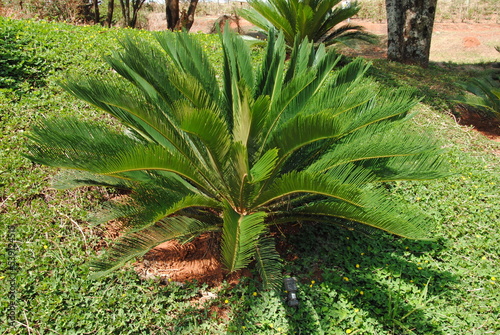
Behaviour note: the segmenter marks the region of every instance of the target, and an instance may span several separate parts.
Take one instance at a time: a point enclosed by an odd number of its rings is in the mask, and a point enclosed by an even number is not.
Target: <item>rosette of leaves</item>
[[[488,116],[492,118],[500,119],[500,87],[494,86],[488,79],[472,79],[467,84],[463,85],[464,89],[473,95],[463,96],[458,102],[478,108]]]
[[[288,46],[293,46],[296,39],[302,40],[306,38],[316,43],[322,43],[328,46],[339,43],[350,46],[358,42],[376,43],[377,39],[375,35],[367,33],[362,26],[350,24],[347,20],[359,12],[360,7],[356,1],[351,2],[346,6],[338,5],[342,0],[247,0],[251,8],[237,11],[241,16],[253,24],[266,32],[273,28],[282,31]]]
[[[207,232],[219,232],[221,261],[228,273],[254,264],[267,288],[280,278],[280,260],[269,232],[272,225],[300,222],[321,222],[325,224],[363,224],[408,238],[425,238],[430,224],[423,215],[400,207],[386,195],[383,182],[409,179],[414,180],[435,178],[443,175],[437,147],[425,136],[416,135],[407,124],[408,113],[417,102],[407,90],[380,90],[363,76],[369,66],[359,59],[332,73],[338,58],[321,46],[317,49],[307,40],[295,44],[287,64],[284,35],[271,33],[262,64],[253,68],[249,49],[240,37],[226,29],[221,36],[223,55],[221,84],[215,69],[194,36],[183,33],[162,32],[157,35],[158,45],[130,38],[123,41],[123,50],[106,59],[119,76],[112,74],[110,78],[70,79],[61,84],[67,91],[114,117],[120,125],[101,125],[74,118],[60,118],[46,121],[31,132],[28,158],[42,164],[80,171],[82,175],[74,180],[79,185],[102,185],[130,190],[130,200],[116,207],[116,217],[126,217],[129,230],[111,246],[107,252],[91,264],[96,276],[102,276],[166,241],[173,239],[185,241]]]

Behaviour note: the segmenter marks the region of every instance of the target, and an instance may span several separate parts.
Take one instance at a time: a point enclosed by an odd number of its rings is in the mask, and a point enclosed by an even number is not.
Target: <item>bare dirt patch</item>
[[[495,46],[500,46],[500,24],[492,22],[476,23],[471,23],[463,22],[459,23],[443,22],[436,22],[434,25],[430,55],[430,61],[435,62],[475,63],[494,62],[500,61],[500,54],[495,50]],[[358,20],[352,20],[353,23],[363,26],[369,32],[381,36],[383,46],[386,40],[387,30],[387,23],[376,23]],[[375,45],[372,50],[368,47],[352,51],[353,55],[363,56],[365,52],[370,51],[369,56],[373,58],[384,58],[387,56],[384,48]]]
[[[437,62],[475,63],[484,62],[495,62],[500,61],[500,54],[493,48],[500,45],[500,24],[493,21],[486,21],[481,23],[469,22],[435,22],[433,32],[430,56],[430,61]],[[378,46],[371,46],[369,57],[385,58],[386,54],[384,46],[385,38],[387,34],[387,23],[377,23],[364,20],[352,19],[351,23],[357,25],[361,25],[369,32],[382,37],[382,44]],[[190,32],[210,33],[214,27],[214,23],[223,15],[207,15],[196,17]],[[150,30],[165,30],[166,26],[165,13],[153,13],[148,16],[148,26]],[[256,28],[245,19],[240,19],[239,24],[244,33],[251,31]],[[363,48],[358,51],[354,50],[352,51],[354,55],[364,55],[369,49]]]
[[[236,284],[242,276],[251,277],[251,273],[247,270],[243,270],[230,274],[225,271],[220,261],[219,252],[220,238],[219,234],[211,233],[206,233],[185,244],[182,244],[174,240],[163,243],[150,251],[139,261],[135,263],[134,267],[137,273],[144,279],[155,279],[165,283],[174,282],[180,283],[194,281],[201,283],[205,283],[211,287],[218,286],[225,280],[230,284]]]
[[[168,241],[158,246],[149,252],[143,257],[142,261],[135,264],[135,269],[143,278],[157,278],[163,281],[168,282],[173,281],[178,282],[182,282],[194,280],[212,285],[216,285],[222,281],[224,276],[218,255],[217,238],[212,234],[205,234],[188,243],[182,244],[176,241]]]
[[[461,106],[460,116],[457,120],[460,125],[468,126],[472,126],[474,130],[479,132],[491,140],[496,142],[500,142],[500,120],[491,118],[488,118],[481,114],[473,110]]]

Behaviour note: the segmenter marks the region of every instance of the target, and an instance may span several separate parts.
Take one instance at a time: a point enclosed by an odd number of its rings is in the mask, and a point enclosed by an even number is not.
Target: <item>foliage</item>
[[[112,186],[132,190],[132,202],[118,208],[117,217],[129,217],[130,232],[113,246],[104,257],[91,265],[101,276],[170,239],[189,239],[208,231],[221,231],[221,261],[229,272],[245,268],[254,259],[266,287],[276,282],[280,272],[273,241],[265,237],[270,225],[292,223],[298,220],[346,225],[356,222],[410,238],[424,238],[428,229],[427,218],[385,199],[381,182],[409,179],[413,180],[432,179],[446,174],[441,169],[437,149],[432,142],[413,135],[405,126],[406,114],[416,104],[407,90],[387,93],[376,89],[362,78],[368,67],[360,61],[352,62],[337,72],[323,91],[321,87],[338,58],[321,47],[316,51],[307,41],[294,45],[288,70],[284,71],[285,49],[283,36],[270,37],[262,66],[254,73],[251,65],[250,54],[241,38],[227,30],[222,36],[224,56],[223,87],[219,89],[215,71],[200,47],[189,34],[160,34],[156,37],[167,55],[140,40],[124,40],[124,51],[106,59],[112,68],[136,88],[115,79],[69,80],[61,84],[66,90],[118,119],[127,129],[126,133],[74,119],[51,120],[33,129],[28,157],[38,163],[90,172],[77,178],[82,185]]]
[[[44,60],[36,55],[35,50],[25,47],[33,42],[22,30],[21,24],[14,23],[10,25],[0,24],[0,89],[4,90],[8,89],[12,90],[17,88],[21,82],[26,81],[33,86],[42,80],[44,67]]]
[[[364,32],[363,26],[353,25],[349,23],[338,26],[344,21],[355,15],[360,10],[360,6],[355,2],[346,7],[337,6],[342,0],[273,0],[269,1],[253,0],[249,0],[250,9],[243,9],[239,11],[240,15],[258,27],[268,32],[273,27],[283,32],[288,46],[292,46],[297,38],[300,41],[306,38],[316,43],[322,43],[329,45],[340,43],[351,45],[355,41],[373,42],[376,40],[375,36]]]
[[[472,79],[464,85],[465,90],[473,94],[474,95],[465,95],[458,100],[458,102],[475,107],[484,112],[487,116],[500,119],[500,89],[487,79]]]
[[[458,88],[449,88],[449,83],[459,82],[465,77],[480,77],[485,70],[483,65],[467,66],[451,64],[418,71],[413,67],[378,60],[368,74],[382,83],[385,89],[404,86],[415,87],[419,93],[432,94],[416,106],[419,114],[409,121],[414,131],[436,134],[447,151],[445,156],[456,176],[429,182],[399,182],[387,184],[387,188],[395,202],[410,202],[428,213],[436,223],[436,242],[412,241],[380,233],[369,236],[327,225],[303,225],[300,234],[274,232],[285,260],[284,271],[299,279],[299,309],[295,310],[282,303],[286,293],[256,292],[258,284],[250,279],[238,284],[210,288],[200,284],[168,285],[140,279],[130,266],[99,281],[87,280],[88,270],[81,265],[111,240],[105,237],[106,226],[96,226],[88,222],[89,211],[117,195],[96,186],[58,192],[49,187],[54,170],[30,162],[19,155],[25,143],[24,131],[44,118],[64,115],[109,124],[109,120],[72,96],[65,94],[54,84],[67,70],[78,76],[111,72],[98,55],[114,50],[125,33],[153,40],[149,32],[68,25],[51,22],[17,21],[0,18],[0,24],[18,24],[30,42],[20,50],[26,51],[37,45],[38,55],[51,65],[45,75],[45,86],[37,86],[12,100],[0,97],[0,291],[10,293],[9,273],[5,268],[9,258],[5,251],[8,243],[6,226],[17,225],[15,232],[16,260],[20,268],[15,272],[16,320],[14,328],[7,323],[8,294],[0,294],[0,334],[69,334],[78,333],[101,334],[290,334],[294,333],[319,334],[435,335],[494,334],[500,330],[498,268],[500,260],[499,232],[500,206],[498,199],[500,145],[468,127],[460,126],[445,113]],[[221,68],[221,50],[216,36],[197,34],[195,38],[203,45],[216,69]],[[215,298],[204,302],[199,298],[208,290]],[[263,55],[257,48],[251,56],[260,61]],[[439,90],[439,95],[432,91],[431,86]]]

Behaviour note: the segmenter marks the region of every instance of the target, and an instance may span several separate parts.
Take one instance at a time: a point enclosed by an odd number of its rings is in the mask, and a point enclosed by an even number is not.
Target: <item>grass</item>
[[[45,117],[68,115],[108,122],[101,114],[63,92],[55,83],[67,74],[82,75],[110,71],[99,57],[119,47],[118,39],[128,34],[152,39],[149,32],[95,27],[79,27],[58,23],[11,20],[0,18],[0,31],[7,26],[26,41],[19,45],[23,57],[45,62],[33,62],[35,76],[20,76],[18,81],[2,89],[0,95],[0,224],[2,237],[0,244],[0,286],[3,293],[0,297],[0,334],[335,334],[433,334],[498,334],[500,330],[500,245],[500,205],[498,189],[500,182],[500,144],[487,139],[470,128],[457,125],[450,115],[453,106],[449,102],[459,88],[453,84],[468,76],[485,74],[484,66],[434,65],[427,70],[376,60],[370,74],[389,89],[396,86],[412,86],[424,97],[413,120],[415,128],[438,137],[454,174],[451,178],[423,183],[404,182],[389,184],[387,188],[394,200],[418,206],[435,220],[434,240],[429,242],[404,240],[378,232],[362,233],[321,226],[302,226],[300,234],[277,235],[286,252],[285,272],[298,278],[299,309],[289,308],[284,302],[285,292],[256,292],[254,279],[246,279],[234,287],[228,284],[213,289],[197,283],[163,285],[154,281],[141,281],[130,265],[101,281],[88,281],[85,263],[96,254],[103,243],[104,226],[89,222],[89,214],[114,194],[98,187],[59,192],[49,187],[56,170],[32,164],[21,156],[29,127]],[[216,36],[198,34],[199,39],[213,51],[214,61],[221,58]],[[207,292],[213,293],[213,299],[195,304]],[[9,305],[15,310],[15,318],[8,318]],[[16,269],[9,268],[9,260],[18,263]]]

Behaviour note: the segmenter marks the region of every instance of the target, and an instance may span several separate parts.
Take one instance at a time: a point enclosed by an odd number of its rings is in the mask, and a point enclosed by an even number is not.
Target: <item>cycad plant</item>
[[[362,41],[372,43],[376,42],[376,37],[364,31],[364,27],[344,22],[359,12],[360,8],[358,3],[354,1],[347,6],[339,6],[340,0],[247,0],[251,8],[239,10],[239,14],[253,24],[267,32],[272,28],[282,31],[288,46],[293,46],[296,39],[302,40],[306,38],[318,44],[323,43],[327,46],[338,43],[350,45],[354,42]]]
[[[472,79],[462,87],[467,91],[474,95],[465,95],[459,98],[457,102],[478,108],[481,111],[487,116],[496,119],[500,120],[500,89],[487,79]]]
[[[406,90],[391,91],[378,89],[362,76],[369,66],[358,60],[331,74],[338,58],[321,46],[317,49],[308,41],[296,43],[287,65],[284,35],[271,33],[262,64],[253,70],[249,49],[239,37],[226,29],[221,36],[224,57],[221,80],[194,36],[183,33],[162,32],[156,35],[160,47],[141,40],[128,39],[123,42],[123,50],[106,59],[119,76],[114,75],[108,79],[68,80],[61,84],[67,91],[113,116],[121,125],[104,126],[74,118],[50,120],[32,130],[28,158],[43,164],[81,171],[82,175],[76,179],[79,184],[100,185],[130,189],[130,200],[118,207],[117,217],[125,217],[130,229],[100,259],[90,264],[98,276],[104,275],[163,242],[173,239],[184,241],[206,232],[219,232],[221,262],[229,273],[254,263],[267,287],[280,276],[280,260],[269,232],[270,226],[298,222],[320,222],[326,224],[360,223],[410,238],[423,238],[429,229],[427,220],[420,214],[401,208],[384,193],[383,182],[408,179],[431,179],[442,175],[437,147],[425,136],[418,136],[407,126],[408,112],[417,103]]]

